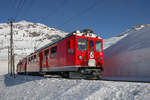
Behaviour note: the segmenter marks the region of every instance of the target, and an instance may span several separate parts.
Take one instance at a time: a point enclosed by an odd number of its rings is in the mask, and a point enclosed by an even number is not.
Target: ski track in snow
[[[0,100],[49,100],[149,100],[150,96],[150,84],[148,83],[144,83],[126,82],[122,82],[95,80],[81,80],[73,79],[53,78],[47,78],[36,76],[23,76],[17,75],[16,79],[11,78],[7,75],[1,75],[0,78]]]

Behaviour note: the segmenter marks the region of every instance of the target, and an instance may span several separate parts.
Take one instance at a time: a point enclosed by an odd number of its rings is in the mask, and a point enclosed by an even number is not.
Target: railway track
[[[82,80],[80,79],[87,80],[93,80],[106,81],[120,82],[126,82],[139,83],[150,83],[150,81],[141,81],[137,80],[139,81],[135,80],[125,80],[121,79],[123,80],[119,79],[108,79],[97,77],[90,77],[80,76],[79,74],[79,76],[76,74],[71,74],[70,77],[64,77],[60,75],[30,75],[32,74],[26,76],[38,76],[46,78],[55,78],[68,79],[75,80],[73,79],[77,80],[75,79],[79,80],[77,79]],[[11,79],[13,78],[7,77],[7,79]],[[2,81],[1,78],[0,81]],[[24,75],[26,74],[21,74]]]

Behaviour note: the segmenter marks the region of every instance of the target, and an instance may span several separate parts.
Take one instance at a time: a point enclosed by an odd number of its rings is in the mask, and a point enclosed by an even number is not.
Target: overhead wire
[[[52,12],[48,14],[42,18],[39,19],[39,21],[46,21],[48,17],[55,15],[60,9],[62,9],[63,6],[64,8],[65,3],[66,5],[67,0],[63,0],[62,4],[61,2],[59,6],[62,6],[60,7],[58,7],[55,11],[54,10],[52,14]]]
[[[16,12],[14,17],[15,21],[19,10],[19,9],[21,2],[21,0],[17,1],[17,0],[15,1],[19,3],[15,3],[17,4],[15,8],[16,8]]]
[[[97,0],[97,1],[88,7],[84,9],[78,13],[77,13],[73,16],[68,19],[63,23],[61,24],[57,27],[56,28],[64,27],[64,26],[73,20],[77,18],[91,10],[93,8],[97,6],[98,4],[99,6],[99,0]],[[59,5],[62,5],[62,6],[58,8],[58,9],[55,10],[55,13],[50,13],[42,18],[39,19],[39,21],[43,21],[47,19],[49,17],[53,15],[59,11],[61,7],[62,10],[62,7],[63,6],[66,4],[66,0],[65,0]],[[19,13],[23,8],[25,4],[25,0],[19,0],[19,2],[17,6],[17,10],[18,10],[16,14],[15,19],[16,20],[19,14]],[[34,0],[32,0],[30,4],[30,6],[34,4]],[[78,27],[78,25],[74,26],[77,27]],[[105,1],[103,0],[100,2]],[[27,13],[23,14],[26,15],[26,14]]]
[[[18,18],[19,14],[23,8],[25,4],[26,0],[19,0],[19,2],[16,9],[16,14],[14,18],[16,20]]]
[[[82,15],[86,13],[91,10],[91,9],[95,7],[99,4],[99,0],[97,0],[95,3],[86,8],[75,15],[71,17],[63,23],[56,28],[58,28],[62,27],[68,23],[76,18],[77,18]]]
[[[24,11],[24,15],[23,13],[22,16],[26,16],[27,14],[28,13],[29,13],[35,2],[35,0],[30,0],[30,2],[25,12]]]
[[[10,4],[10,8],[15,8],[15,2],[12,0],[8,3]],[[11,19],[13,19],[12,15],[8,15],[7,19],[5,16],[6,19],[6,22]],[[13,10],[15,9],[10,9]]]

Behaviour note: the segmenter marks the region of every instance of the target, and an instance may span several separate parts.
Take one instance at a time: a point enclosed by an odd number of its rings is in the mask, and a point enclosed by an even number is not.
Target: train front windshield
[[[89,40],[89,47],[90,51],[94,51],[94,40]]]
[[[82,50],[87,50],[87,40],[85,39],[77,39],[77,46],[78,50],[84,51]]]
[[[102,52],[102,42],[98,41],[96,41],[96,51],[98,52]]]
[[[77,49],[82,51],[86,51],[87,49],[87,40],[85,39],[77,39]],[[95,41],[95,45],[97,53],[98,52],[102,52],[102,42],[100,41]],[[89,40],[89,49],[90,51],[94,51],[94,40]]]

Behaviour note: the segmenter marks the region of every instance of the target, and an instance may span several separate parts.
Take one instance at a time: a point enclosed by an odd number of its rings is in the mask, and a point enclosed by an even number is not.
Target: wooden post
[[[9,21],[10,25],[10,64],[11,70],[10,74],[11,76],[14,75],[15,77],[15,71],[14,58],[14,52],[13,39],[13,21],[11,20]]]

